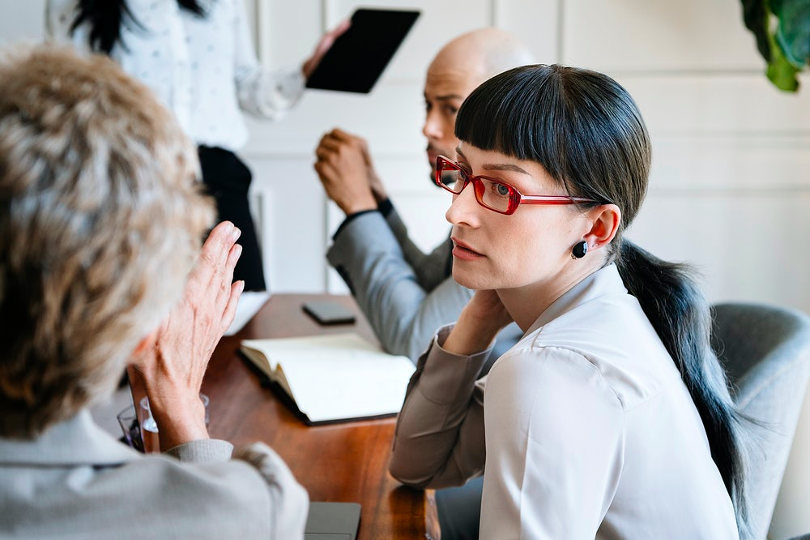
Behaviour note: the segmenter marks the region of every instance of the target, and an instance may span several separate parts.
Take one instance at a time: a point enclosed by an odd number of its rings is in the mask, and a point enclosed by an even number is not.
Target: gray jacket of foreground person
[[[184,538],[207,539],[240,538],[289,539],[302,538],[308,505],[308,496],[276,453],[264,444],[257,443],[233,452],[232,444],[221,440],[200,440],[180,445],[164,454],[142,455],[125,446],[94,424],[86,409],[71,419],[53,426],[35,440],[0,439],[0,538],[39,538],[66,537],[88,539]]]
[[[472,297],[473,292],[455,282],[451,276],[452,262],[452,244],[449,238],[426,255],[409,238],[406,227],[390,202],[379,205],[381,210],[358,213],[347,218],[335,234],[333,244],[327,254],[327,259],[345,281],[384,348],[390,353],[404,355],[415,361],[427,348],[436,329],[457,319],[462,309]],[[517,326],[512,323],[500,333],[484,371],[501,354],[515,344],[522,334]]]

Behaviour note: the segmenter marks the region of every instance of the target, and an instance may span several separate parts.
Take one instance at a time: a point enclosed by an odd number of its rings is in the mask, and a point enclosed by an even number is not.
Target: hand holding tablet
[[[412,27],[419,15],[418,11],[383,10],[377,9],[357,9],[352,16],[350,27],[335,40],[306,82],[306,88],[361,93],[369,93]]]

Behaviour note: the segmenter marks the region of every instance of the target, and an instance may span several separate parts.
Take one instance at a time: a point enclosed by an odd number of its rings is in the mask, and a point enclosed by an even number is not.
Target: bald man
[[[449,238],[428,254],[423,253],[409,238],[406,228],[393,206],[375,169],[365,139],[335,128],[323,136],[317,148],[315,168],[327,194],[347,215],[335,234],[326,258],[348,285],[384,348],[392,353],[405,355],[414,360],[424,351],[437,327],[455,321],[473,293],[452,280],[452,245]],[[443,47],[429,66],[424,89],[426,117],[422,132],[427,139],[427,160],[433,174],[438,154],[454,158],[458,142],[454,134],[455,115],[464,100],[481,82],[496,74],[516,66],[532,63],[532,56],[524,46],[508,33],[494,28],[485,28],[461,35]],[[510,327],[501,334],[491,357],[492,361],[514,344],[520,334],[516,327]]]

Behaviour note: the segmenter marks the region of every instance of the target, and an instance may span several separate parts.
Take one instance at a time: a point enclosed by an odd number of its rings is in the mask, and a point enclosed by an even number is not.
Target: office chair
[[[752,537],[757,540],[766,538],[788,458],[810,375],[810,317],[800,312],[771,306],[736,303],[725,303],[712,306],[713,320],[712,344],[732,383],[732,395],[740,410],[745,414],[761,423],[762,427],[752,426],[752,441],[749,449],[750,461],[747,482]]]

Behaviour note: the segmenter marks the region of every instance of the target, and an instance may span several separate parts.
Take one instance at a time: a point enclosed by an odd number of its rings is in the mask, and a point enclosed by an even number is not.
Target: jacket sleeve
[[[399,243],[380,212],[368,212],[353,219],[341,228],[327,254],[328,261],[344,279],[384,348],[393,354],[403,354],[414,360],[427,347],[436,328],[455,320],[472,295],[472,291],[459,285],[450,278],[444,278],[435,288],[429,289],[421,284],[414,268],[407,260]]]
[[[252,43],[244,9],[244,2],[235,2],[234,33],[234,73],[237,98],[241,109],[253,115],[269,119],[278,119],[299,100],[304,90],[304,77],[300,68],[287,70],[271,71],[263,68],[257,60]]]
[[[441,348],[452,327],[447,325],[437,333],[428,351],[420,357],[417,368],[409,384],[404,404],[398,418],[390,467],[390,473],[402,483],[415,487],[438,488],[463,484],[470,478],[482,474],[485,460],[483,393],[485,379],[476,380],[490,351],[486,350],[469,356],[455,355]]]
[[[429,253],[422,252],[413,242],[408,235],[407,228],[395,208],[391,207],[391,210],[384,216],[387,222],[401,248],[406,261],[413,268],[417,280],[425,290],[432,290],[448,277],[451,260],[452,245],[449,238],[437,246]]]
[[[304,488],[297,482],[284,462],[273,450],[263,443],[256,443],[233,451],[233,446],[225,441],[212,439],[193,441],[173,448],[165,453],[185,462],[204,465],[228,462],[232,459],[245,462],[258,472],[265,484],[268,496],[270,539],[302,538],[308,511],[308,495]]]

